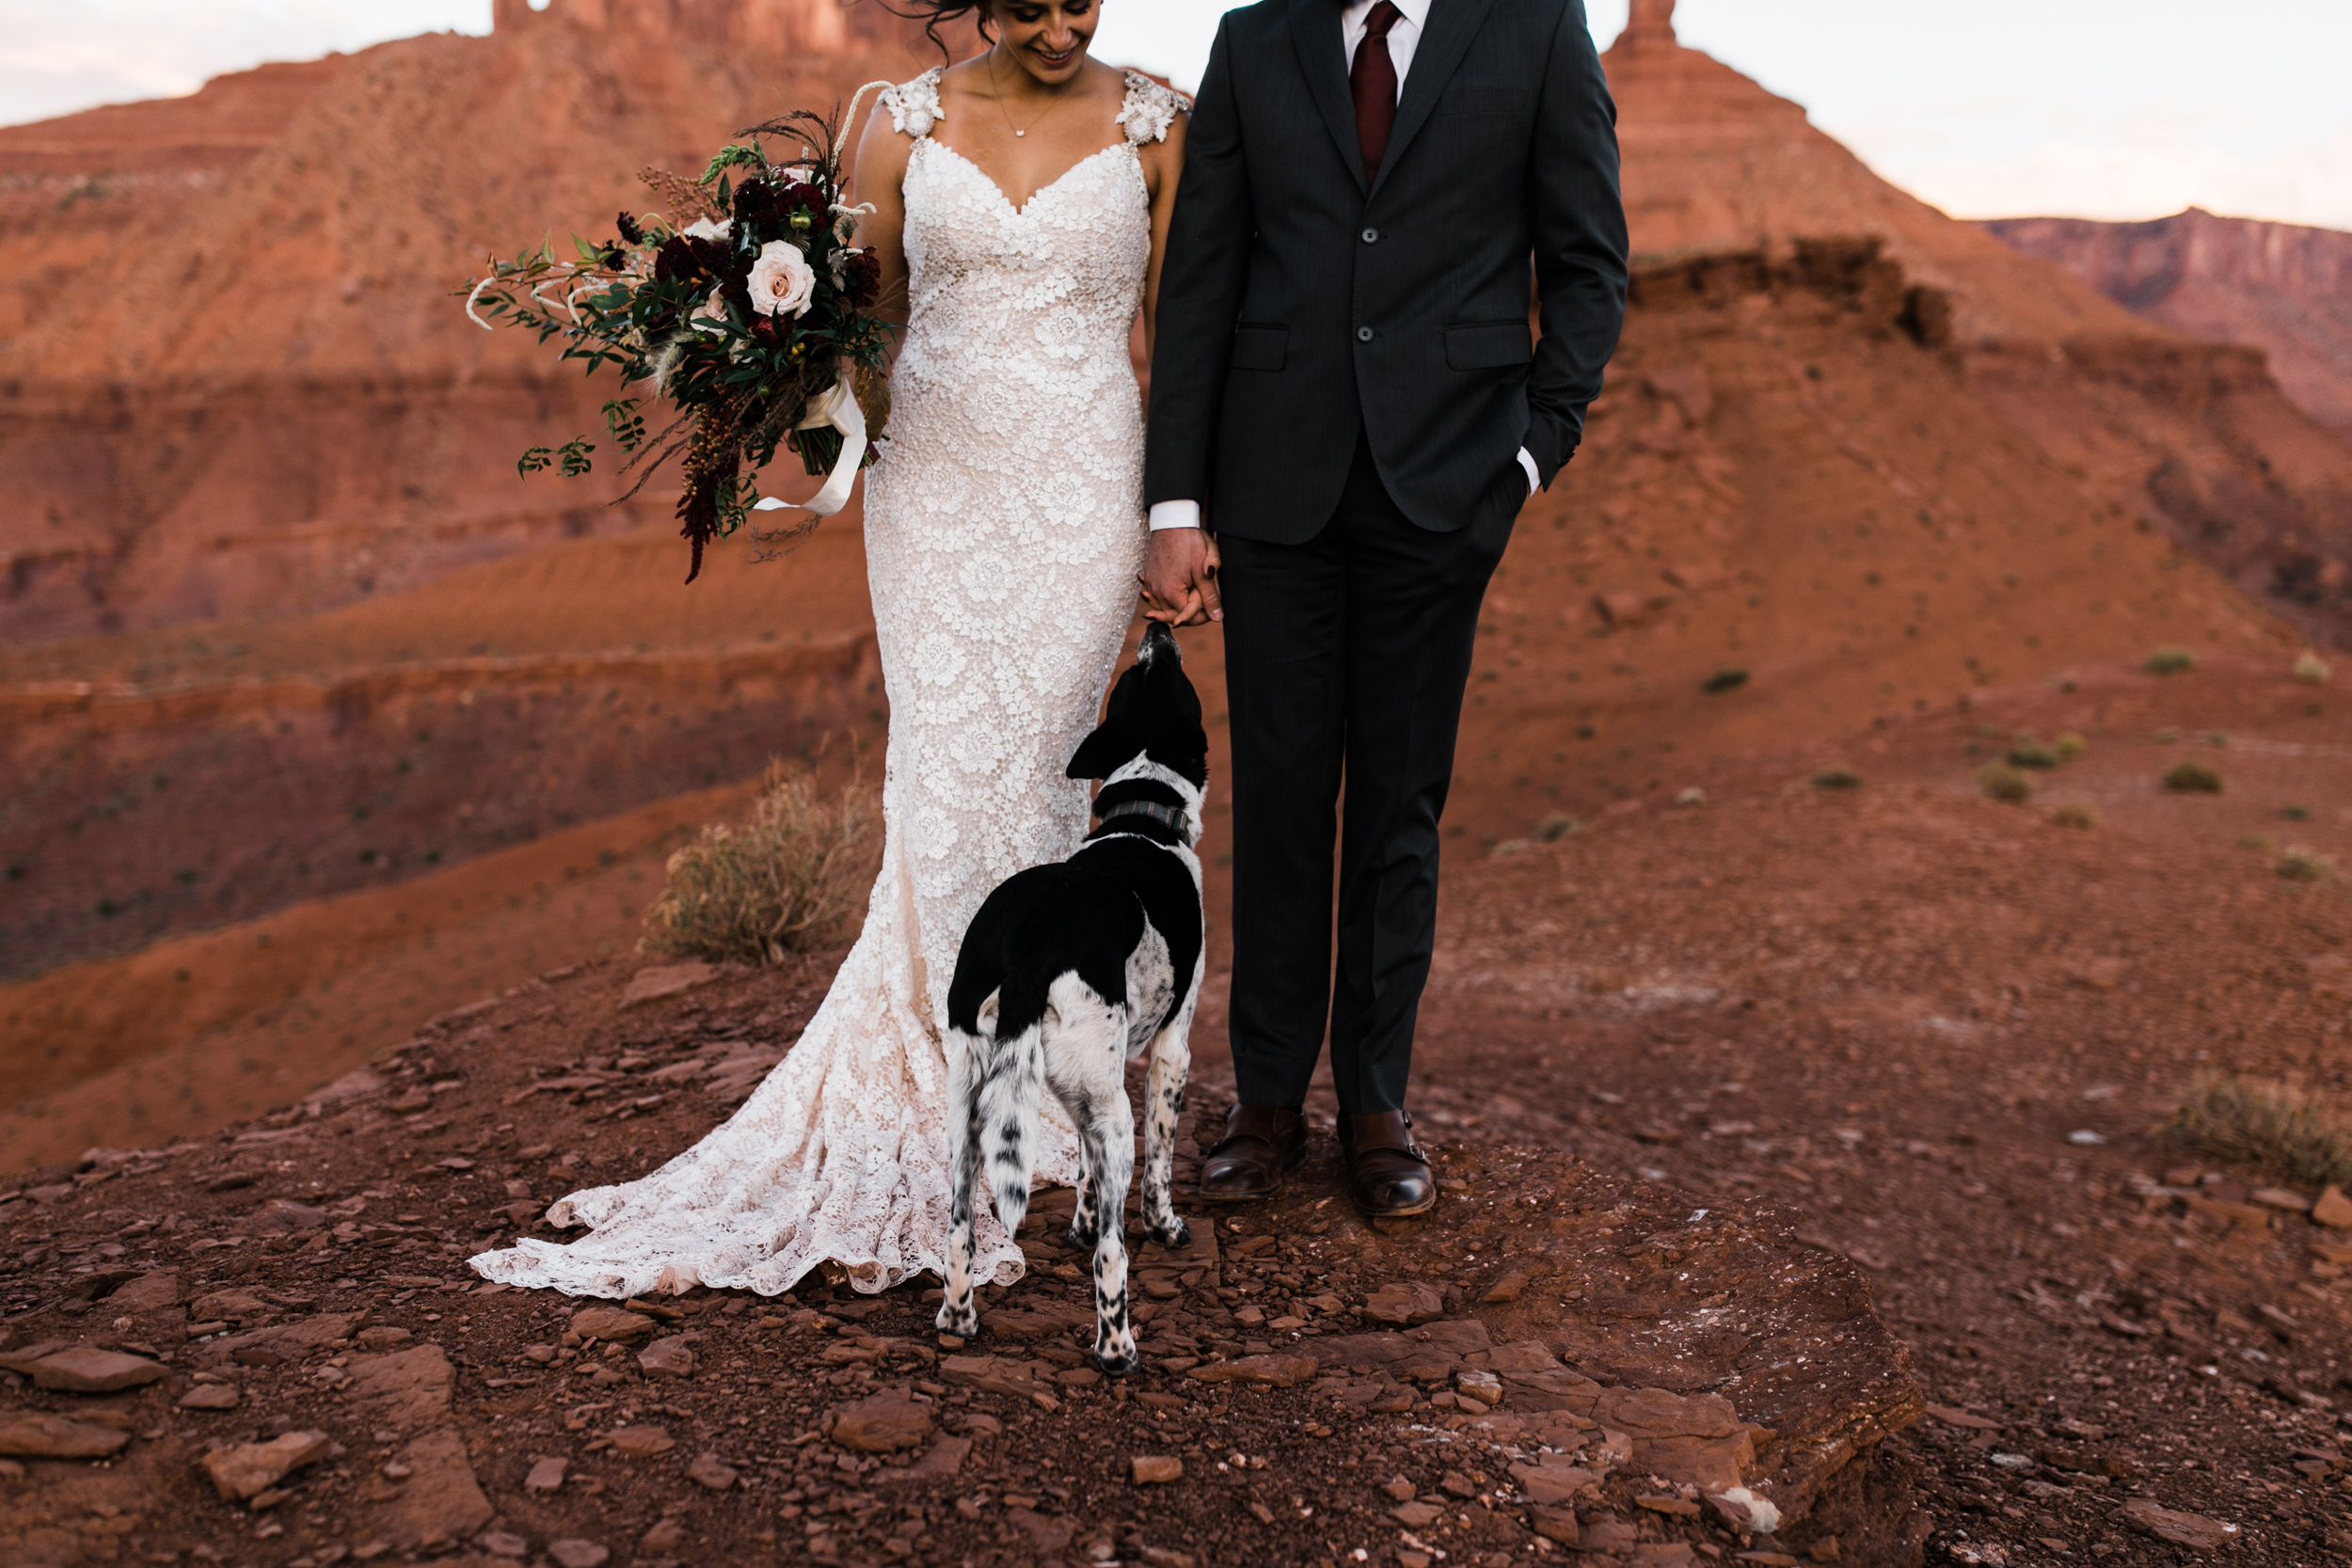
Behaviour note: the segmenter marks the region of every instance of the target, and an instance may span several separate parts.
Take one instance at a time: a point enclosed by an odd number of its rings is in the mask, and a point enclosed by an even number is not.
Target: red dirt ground
[[[1275,1228],[1280,1263],[1184,1279],[1197,1262],[1152,1262],[1174,1287],[1153,1355],[1316,1355],[1319,1388],[1216,1393],[1163,1366],[1120,1402],[1069,1384],[1052,1271],[989,1305],[1032,1348],[999,1366],[929,1361],[919,1291],[894,1292],[867,1319],[818,1288],[805,1301],[845,1326],[810,1340],[708,1292],[683,1300],[705,1370],[653,1389],[626,1354],[607,1394],[523,1352],[554,1341],[568,1308],[512,1292],[449,1300],[457,1258],[573,1183],[622,1177],[693,1139],[791,1033],[831,968],[823,955],[630,1013],[611,1010],[628,965],[606,960],[436,1025],[381,1066],[390,1086],[159,1152],[54,1166],[5,1212],[14,1260],[0,1293],[16,1342],[129,1340],[169,1358],[167,1383],[108,1398],[21,1391],[21,1409],[119,1411],[136,1439],[121,1479],[40,1461],[5,1497],[10,1523],[60,1563],[117,1528],[165,1547],[199,1536],[271,1564],[397,1536],[405,1487],[522,1544],[585,1537],[632,1561],[761,1560],[769,1543],[850,1561],[1066,1560],[1096,1532],[1119,1560],[1310,1561],[1359,1543],[1379,1561],[1426,1543],[1483,1560],[1540,1555],[1508,1456],[1551,1418],[1504,1400],[1518,1429],[1454,1427],[1424,1382],[1396,1421],[1330,1403],[1394,1386],[1350,1383],[1345,1315],[1417,1272],[1493,1325],[1629,1388],[1728,1355],[1698,1383],[1772,1420],[1901,1425],[1915,1378],[1931,1418],[1892,1438],[1778,1545],[1812,1551],[1836,1532],[1842,1561],[1913,1561],[1922,1530],[1937,1561],[2174,1563],[2175,1548],[2135,1527],[2135,1502],[2233,1526],[2238,1560],[2303,1565],[2352,1555],[2338,1427],[2347,1251],[2266,1171],[2232,1169],[2152,1132],[2206,1073],[2240,1070],[2342,1092],[2352,895],[2275,870],[2289,842],[2352,859],[2342,697],[2266,668],[2213,661],[2173,677],[2096,669],[1807,749],[1695,768],[1576,834],[1454,857],[1415,1093],[1452,1192],[1432,1223],[1374,1236],[1338,1211],[1327,1148],[1275,1210],[1244,1214],[1227,1244]],[[417,1421],[371,1416],[392,1337],[257,1366],[187,1332],[185,1305],[118,1312],[79,1301],[169,1268],[180,1296],[245,1288],[274,1322],[405,1330],[456,1357],[452,1397],[478,1508]],[[942,1407],[1022,1419],[1024,1441],[952,1449],[913,1488],[846,1471],[819,1417],[864,1393],[858,1348]],[[204,1444],[287,1427],[326,1429],[348,1451],[275,1511],[241,1516],[180,1481]],[[1903,1353],[1839,1329],[1826,1384],[1766,1392],[1773,1326],[1839,1312],[1834,1277],[1773,1297],[1765,1278],[1836,1253],[1863,1270]],[[1610,1482],[1581,1505],[1589,1560],[1674,1561],[1677,1546],[1741,1549],[1715,1525],[1655,1513]],[[1640,1349],[1678,1274],[1771,1309],[1706,1351]],[[2086,740],[2023,807],[1980,799],[1973,771],[2025,733]],[[1198,1106],[1220,1104],[1221,953],[1204,1006]],[[677,1446],[665,1459],[619,1460],[596,1438],[622,1424],[662,1426]],[[536,1454],[568,1455],[590,1489],[534,1499],[519,1481]],[[1133,1488],[1125,1457],[1167,1448],[1186,1458],[1186,1481],[1165,1494]],[[247,1415],[173,1412],[198,1370],[237,1385]],[[1403,1521],[1361,1483],[1397,1475],[1438,1502]],[[2169,794],[2157,780],[2185,756],[2218,769],[2222,794]],[[1702,1210],[1737,1230],[1699,1248],[1656,1227]],[[708,1449],[739,1476],[722,1495],[689,1480],[687,1462]],[[1505,1315],[1476,1299],[1515,1270],[1538,1280]],[[367,1377],[357,1399],[320,1393],[338,1353]],[[1590,1228],[1613,1214],[1649,1240],[1604,1246]],[[566,1076],[565,1098],[514,1096],[537,1074]],[[2058,804],[2095,807],[2098,828],[2053,824]],[[1056,1390],[1057,1413],[1023,1405],[1028,1385]]]

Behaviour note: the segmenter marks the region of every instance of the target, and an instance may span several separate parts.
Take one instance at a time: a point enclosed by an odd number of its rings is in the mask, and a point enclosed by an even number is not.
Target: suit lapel
[[[1361,153],[1343,55],[1341,17],[1343,0],[1292,0],[1289,15],[1289,31],[1311,96],[1360,192],[1365,189]]]
[[[1491,6],[1493,0],[1432,0],[1425,33],[1417,47],[1404,85],[1399,110],[1373,192],[1386,183],[1418,132],[1425,125],[1445,86],[1473,40]],[[1351,129],[1353,124],[1352,102],[1343,95]],[[1343,89],[1346,86],[1343,72],[1338,79]],[[1337,7],[1332,9],[1336,33]]]

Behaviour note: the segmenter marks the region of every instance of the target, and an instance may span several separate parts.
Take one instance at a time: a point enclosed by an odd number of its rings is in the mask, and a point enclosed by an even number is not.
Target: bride
[[[798,1044],[732,1118],[647,1177],[560,1199],[549,1220],[591,1228],[569,1245],[529,1239],[470,1259],[487,1279],[610,1298],[701,1285],[779,1293],[828,1261],[868,1292],[943,1267],[949,1198],[946,1126],[945,996],[963,930],[986,895],[1013,871],[1068,856],[1088,831],[1089,793],[1062,770],[1097,712],[1133,612],[1147,537],[1142,494],[1143,424],[1128,344],[1139,305],[1148,335],[1188,103],[1147,79],[1089,59],[1097,0],[927,0],[916,11],[937,24],[976,13],[988,51],[882,93],[857,150],[856,198],[874,205],[859,234],[882,258],[885,296],[909,302],[885,453],[868,474],[864,515],[869,580],[890,712],[883,860],[864,929]],[[993,1218],[982,1221],[977,1272],[1002,1285],[1022,1276],[1022,1252]],[[1039,1175],[1074,1182],[1076,1145],[1057,1111]]]

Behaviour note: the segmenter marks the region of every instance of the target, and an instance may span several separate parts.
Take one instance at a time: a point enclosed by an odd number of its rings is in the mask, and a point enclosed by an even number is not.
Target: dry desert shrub
[[[2298,656],[2293,669],[2294,678],[2304,684],[2314,686],[2326,685],[2330,678],[2330,667],[2313,652],[2306,650]]]
[[[2275,869],[2280,877],[2293,880],[2314,882],[2331,882],[2337,879],[2336,869],[2331,860],[2322,852],[2306,846],[2289,846],[2276,864]]]
[[[2084,736],[2077,732],[2070,732],[2058,736],[2053,743],[2052,749],[2060,763],[2075,760],[2085,753],[2088,748],[2088,743]]]
[[[2164,790],[2175,793],[2196,793],[2218,795],[2223,792],[2223,781],[2217,771],[2202,764],[2191,761],[2182,761],[2169,768],[2161,778]]]
[[[1544,843],[1556,842],[1578,833],[1581,825],[1575,817],[1564,815],[1553,815],[1541,819],[1535,826],[1535,836]]]
[[[1862,775],[1849,768],[1832,767],[1814,775],[1811,781],[1815,787],[1832,791],[1852,790],[1860,788],[1864,782]]]
[[[2175,644],[2157,648],[2144,659],[2144,668],[2153,673],[2165,675],[2187,672],[2195,668],[2196,657],[2191,650]]]
[[[2051,813],[2050,820],[2054,825],[2065,828],[2089,831],[2097,829],[2101,824],[2101,818],[2095,806],[2087,802],[2068,802],[2057,806]]]
[[[2209,1084],[2177,1112],[2167,1129],[2171,1136],[2219,1156],[2271,1169],[2312,1185],[2352,1181],[2352,1134],[2320,1098],[2294,1086],[2271,1081],[2228,1076]]]
[[[1975,775],[1979,789],[1988,798],[2007,803],[2019,804],[2030,800],[2034,786],[2026,774],[2006,762],[1993,762],[1979,768]]]
[[[665,890],[647,913],[641,951],[666,956],[755,965],[780,964],[787,954],[817,946],[833,938],[857,899],[859,873],[870,871],[867,846],[873,835],[873,814],[866,793],[852,783],[831,806],[819,801],[811,778],[771,763],[750,821],[739,827],[709,825],[668,861]]]

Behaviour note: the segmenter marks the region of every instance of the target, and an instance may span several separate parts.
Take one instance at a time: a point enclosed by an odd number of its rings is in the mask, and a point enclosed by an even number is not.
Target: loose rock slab
[[[0,1418],[0,1455],[49,1459],[94,1459],[113,1456],[129,1445],[130,1433],[61,1416],[36,1412],[18,1412]]]
[[[167,1368],[149,1358],[85,1346],[78,1346],[50,1352],[30,1359],[8,1358],[8,1369],[29,1376],[37,1387],[52,1391],[90,1394],[111,1393],[154,1382],[167,1375]]]
[[[638,1362],[641,1371],[650,1380],[689,1377],[694,1372],[697,1363],[694,1352],[683,1338],[673,1337],[654,1340],[639,1354]]]
[[[272,1487],[294,1471],[326,1456],[333,1443],[324,1431],[289,1432],[267,1443],[232,1445],[204,1455],[199,1462],[224,1501],[246,1501]]]
[[[864,1452],[880,1453],[919,1446],[933,1429],[932,1407],[916,1402],[909,1390],[888,1389],[840,1409],[829,1434],[835,1444]]]
[[[622,1343],[628,1343],[650,1335],[656,1326],[655,1319],[619,1307],[592,1307],[575,1313],[570,1323],[571,1331],[585,1338]]]
[[[398,1495],[384,1502],[369,1522],[369,1528],[403,1550],[440,1545],[470,1536],[491,1521],[495,1511],[477,1481],[463,1438],[453,1427],[441,1426],[418,1435],[400,1449],[396,1462],[405,1472]]]
[[[2152,1498],[2135,1497],[2122,1505],[2117,1516],[2129,1528],[2144,1534],[2196,1551],[2214,1551],[2239,1539],[2241,1527],[2195,1513],[2167,1509]]]
[[[1214,1363],[1193,1369],[1187,1375],[1195,1380],[1250,1384],[1275,1387],[1290,1387],[1312,1381],[1320,1366],[1317,1358],[1300,1355],[1271,1354],[1244,1356],[1229,1362]]]
[[[609,1435],[613,1451],[628,1458],[650,1458],[675,1449],[675,1441],[665,1429],[657,1425],[642,1424],[618,1428]]]
[[[717,978],[722,972],[718,967],[706,963],[691,962],[642,970],[633,977],[618,1003],[619,1008],[626,1010],[652,1001],[681,994]]]

